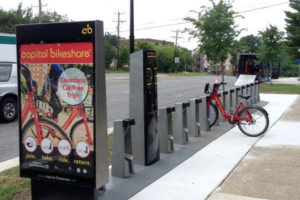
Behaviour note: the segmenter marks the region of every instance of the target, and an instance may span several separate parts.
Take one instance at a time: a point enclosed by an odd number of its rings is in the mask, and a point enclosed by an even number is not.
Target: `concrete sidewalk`
[[[234,200],[252,199],[287,200],[300,200],[300,134],[300,96],[280,119],[270,130],[252,149],[225,181],[211,196],[208,200],[219,200],[223,199]]]
[[[272,79],[272,83],[277,84],[289,84],[296,85],[300,85],[300,81],[298,81],[299,77],[294,77],[284,78],[280,77],[279,79]]]
[[[262,94],[261,99],[270,103],[264,108],[268,111],[270,119],[270,126],[269,130],[264,136],[257,138],[248,137],[242,134],[237,127],[232,129],[181,164],[141,191],[132,197],[131,200],[162,200],[166,199],[171,200],[183,199],[190,200],[196,200],[207,199],[212,192],[210,200],[223,199],[221,200],[240,199],[250,199],[249,197],[258,197],[262,198],[265,196],[253,195],[245,195],[241,192],[231,192],[231,189],[237,188],[234,184],[237,178],[228,184],[230,189],[224,190],[221,189],[213,193],[227,178],[236,167],[241,165],[243,159],[249,152],[254,145],[262,144],[263,141],[271,140],[273,143],[283,141],[282,134],[292,141],[300,141],[295,134],[285,135],[285,132],[282,132],[282,128],[285,128],[286,124],[281,124],[281,120],[278,122],[283,113],[287,110],[299,95],[272,95]],[[251,190],[250,186],[247,187],[247,181],[252,181],[247,179],[243,179],[239,182],[245,182],[244,186],[246,191]],[[269,169],[258,168],[257,171],[262,174]],[[300,174],[300,169],[295,168],[297,176]],[[262,188],[263,182],[256,188]],[[291,132],[296,130],[289,126]],[[274,131],[280,136],[274,136]],[[289,198],[277,198],[280,199],[291,199]],[[257,180],[251,182],[255,184]],[[278,168],[286,169],[281,166]],[[273,190],[278,189],[274,186]],[[298,129],[300,128],[299,124]]]

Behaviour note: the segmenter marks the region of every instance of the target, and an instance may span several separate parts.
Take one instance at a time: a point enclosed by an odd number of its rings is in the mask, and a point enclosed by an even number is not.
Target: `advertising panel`
[[[86,104],[85,101],[88,96],[93,96],[94,79],[93,76],[93,43],[89,42],[82,42],[80,43],[63,43],[41,44],[25,44],[20,46],[21,94],[22,147],[21,154],[22,169],[53,173],[67,175],[74,175],[85,178],[94,178],[94,143],[93,138],[94,128],[93,117],[94,119],[93,104]],[[76,179],[68,178],[69,182],[76,182]],[[38,177],[50,176],[41,174]]]
[[[20,129],[20,172],[21,176],[43,180],[73,183],[96,187],[100,187],[108,181],[107,173],[107,160],[106,131],[106,113],[104,65],[99,65],[99,59],[95,56],[97,48],[95,46],[95,22],[77,22],[73,23],[66,23],[38,25],[23,25],[17,28],[18,52],[19,105],[20,113],[19,125]],[[104,105],[96,113],[96,99]],[[96,147],[97,141],[105,141],[101,150]],[[54,35],[50,30],[58,29],[62,31]],[[103,71],[96,81],[95,76],[100,73],[100,66]],[[97,182],[96,177],[103,179]],[[100,175],[96,170],[104,172]],[[97,151],[100,155],[102,150],[102,155],[96,156]],[[99,94],[104,97],[99,100]],[[99,162],[100,157],[103,161]]]

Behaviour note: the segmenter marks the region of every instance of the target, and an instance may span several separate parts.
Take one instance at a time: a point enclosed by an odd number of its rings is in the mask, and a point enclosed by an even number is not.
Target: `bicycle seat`
[[[239,97],[241,97],[243,99],[248,100],[250,97],[250,95],[239,95]]]

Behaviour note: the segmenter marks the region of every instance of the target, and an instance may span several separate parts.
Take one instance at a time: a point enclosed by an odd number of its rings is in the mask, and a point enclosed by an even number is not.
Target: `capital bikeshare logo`
[[[87,24],[87,26],[83,28],[82,27],[81,33],[84,35],[89,34],[89,35],[93,33],[93,29],[91,28],[89,24]]]

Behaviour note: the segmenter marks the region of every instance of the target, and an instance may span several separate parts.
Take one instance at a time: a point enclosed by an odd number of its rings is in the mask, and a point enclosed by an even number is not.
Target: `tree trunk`
[[[222,81],[224,84],[224,63],[222,60],[221,65],[221,69],[222,77]],[[223,83],[222,88],[224,92],[225,90],[225,86]]]

